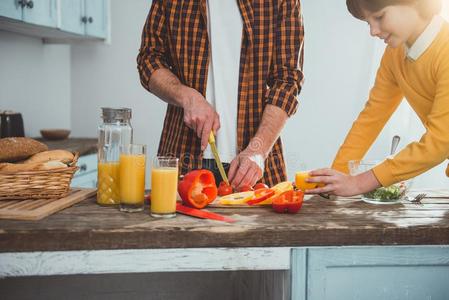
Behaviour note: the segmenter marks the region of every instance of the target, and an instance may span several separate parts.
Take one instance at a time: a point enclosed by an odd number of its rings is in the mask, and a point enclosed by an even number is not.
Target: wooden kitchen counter
[[[62,149],[73,152],[79,152],[80,156],[91,154],[97,152],[97,138],[70,138],[62,140],[49,140],[41,138],[36,138],[36,140],[40,141],[48,146],[50,150],[58,149]]]
[[[95,199],[91,198],[40,221],[20,221],[0,220],[0,252],[54,251],[69,250],[155,249],[159,248],[276,247],[390,245],[449,245],[449,192],[447,197],[425,198],[422,205],[407,203],[391,205],[371,205],[356,199],[347,199],[327,200],[316,196],[306,201],[298,214],[277,214],[269,208],[210,208],[210,210],[234,218],[238,222],[230,224],[217,221],[203,220],[178,214],[176,218],[163,220],[156,219],[149,216],[148,209],[140,213],[123,213],[112,207],[101,207],[95,204]]]

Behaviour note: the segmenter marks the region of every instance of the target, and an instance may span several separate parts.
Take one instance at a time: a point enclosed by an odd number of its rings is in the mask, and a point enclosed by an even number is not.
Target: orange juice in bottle
[[[119,186],[119,162],[98,162],[98,180],[97,199],[97,203],[101,205],[112,205],[119,204],[120,197]]]
[[[102,107],[102,113],[101,117],[103,121],[98,128],[98,141],[97,145],[98,151],[98,178],[97,203],[101,205],[108,205],[119,204],[120,197],[119,186],[119,166],[120,146],[132,143],[132,129],[130,121],[131,117],[131,109],[127,108],[118,108]]]

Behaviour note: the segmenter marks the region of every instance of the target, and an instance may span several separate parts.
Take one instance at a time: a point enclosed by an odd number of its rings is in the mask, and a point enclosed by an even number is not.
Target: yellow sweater
[[[435,39],[422,55],[415,62],[407,58],[404,47],[392,48],[387,46],[379,68],[374,86],[371,91],[365,107],[356,120],[337,154],[332,167],[338,170],[348,173],[347,161],[352,160],[362,159],[384,126],[404,97],[405,97],[424,125],[427,130],[420,140],[409,144],[392,159],[387,159],[372,170],[382,186],[388,186],[399,181],[414,177],[426,171],[439,164],[449,157],[449,24],[445,22]],[[449,177],[449,164],[445,174]]]

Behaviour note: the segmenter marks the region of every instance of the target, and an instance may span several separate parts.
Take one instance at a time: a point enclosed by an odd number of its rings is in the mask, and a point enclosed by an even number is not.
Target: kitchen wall
[[[70,45],[44,45],[41,39],[0,31],[0,110],[6,109],[21,112],[24,120],[25,134],[29,136],[40,136],[39,130],[43,128],[71,128],[70,93],[71,80],[70,67]]]

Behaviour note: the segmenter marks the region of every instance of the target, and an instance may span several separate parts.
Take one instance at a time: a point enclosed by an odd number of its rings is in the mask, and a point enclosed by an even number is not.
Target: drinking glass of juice
[[[156,157],[153,161],[151,173],[151,204],[150,209],[152,217],[165,218],[176,217],[176,202],[178,179],[178,159],[171,157]]]
[[[122,211],[131,212],[142,211],[144,206],[145,177],[146,155],[146,145],[135,144],[121,145],[120,162],[120,210]]]

